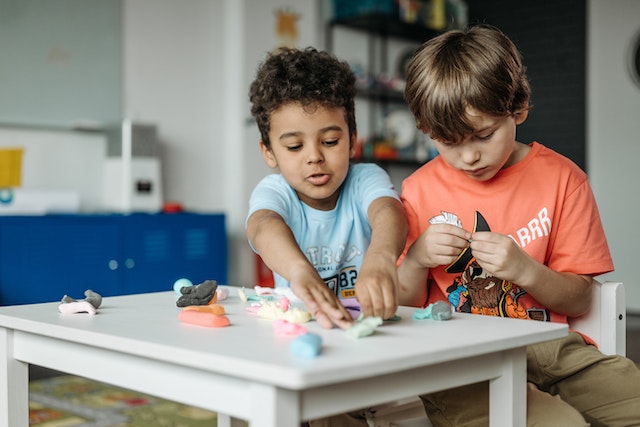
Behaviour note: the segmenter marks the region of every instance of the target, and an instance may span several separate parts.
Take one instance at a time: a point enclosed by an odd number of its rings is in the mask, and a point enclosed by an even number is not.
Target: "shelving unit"
[[[362,70],[365,74],[358,77],[358,98],[368,103],[368,127],[363,131],[359,122],[360,133],[367,136],[363,144],[359,160],[364,161],[372,161],[384,165],[402,165],[415,168],[429,160],[430,154],[425,140],[417,131],[413,141],[409,146],[406,141],[398,145],[389,135],[389,130],[385,130],[385,117],[398,110],[405,110],[409,114],[403,95],[404,83],[401,73],[400,60],[412,51],[405,49],[398,52],[391,52],[389,46],[392,40],[407,42],[415,49],[424,41],[436,35],[438,32],[419,24],[408,23],[388,14],[373,13],[363,15],[334,19],[328,22],[326,33],[326,49],[335,53],[335,29],[342,28],[359,32],[366,36],[367,52],[366,70]],[[394,71],[390,65],[391,55],[396,56]]]

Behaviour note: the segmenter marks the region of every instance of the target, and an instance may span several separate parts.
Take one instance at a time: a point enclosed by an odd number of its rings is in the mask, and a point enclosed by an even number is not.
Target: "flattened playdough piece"
[[[287,321],[283,319],[275,319],[273,323],[274,332],[278,335],[302,335],[308,332],[307,328],[301,325]]]
[[[91,315],[96,315],[96,309],[90,302],[86,301],[74,301],[60,304],[58,307],[60,313],[64,314],[87,313]]]
[[[191,310],[184,310],[179,313],[178,317],[181,322],[207,327],[225,327],[230,325],[229,319],[225,316],[216,315],[211,313],[201,311]]]
[[[229,290],[226,288],[218,287],[216,290],[216,294],[215,299],[216,297],[217,301],[223,301],[227,299],[229,295]]]
[[[345,332],[350,338],[359,338],[368,336],[372,334],[378,326],[380,326],[383,322],[382,318],[378,316],[371,316],[369,317],[363,318],[355,322],[354,325],[347,329]]]
[[[452,316],[452,306],[447,302],[443,300],[439,300],[431,304],[423,309],[419,309],[415,310],[413,314],[413,318],[417,320],[431,319],[436,320],[449,320]]]
[[[321,351],[322,341],[321,337],[319,335],[312,333],[307,333],[297,337],[290,345],[290,351],[296,356],[306,358],[313,358],[319,355],[320,351]]]
[[[299,324],[309,322],[312,317],[310,313],[298,307],[293,307],[286,311],[283,311],[275,302],[263,301],[262,305],[257,310],[256,314],[262,318],[270,320],[283,319],[293,323],[297,323]]]
[[[190,310],[195,311],[206,312],[217,315],[222,316],[220,315],[225,315],[225,310],[223,306],[219,304],[208,304],[210,305],[200,306],[188,306],[183,308],[183,310]]]

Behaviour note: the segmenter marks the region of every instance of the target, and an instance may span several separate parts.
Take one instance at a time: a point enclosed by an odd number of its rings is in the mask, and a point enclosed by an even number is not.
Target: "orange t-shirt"
[[[493,179],[483,182],[475,181],[450,166],[439,156],[420,168],[403,182],[401,197],[408,215],[409,231],[405,252],[434,219],[456,216],[467,231],[481,230],[501,233],[509,236],[534,259],[556,271],[596,276],[613,270],[613,264],[595,200],[586,174],[570,160],[534,141],[527,156],[516,164],[502,170]],[[550,311],[516,284],[496,278],[476,264],[470,251],[451,266],[441,266],[431,269],[429,275],[429,302],[445,297],[455,306],[456,311],[567,323],[566,316]]]

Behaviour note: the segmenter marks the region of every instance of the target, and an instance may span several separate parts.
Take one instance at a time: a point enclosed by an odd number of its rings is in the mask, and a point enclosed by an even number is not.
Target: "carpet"
[[[218,426],[216,413],[166,400],[78,377],[67,375],[31,381],[29,391],[29,425],[40,427],[212,427]]]

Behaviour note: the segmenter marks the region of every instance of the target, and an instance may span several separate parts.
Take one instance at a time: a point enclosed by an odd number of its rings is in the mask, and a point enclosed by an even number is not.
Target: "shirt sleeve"
[[[365,211],[366,211],[371,203],[375,200],[382,197],[390,197],[399,201],[400,199],[386,171],[377,165],[373,164],[357,164],[352,167],[351,176],[350,178],[353,182],[354,191]]]

